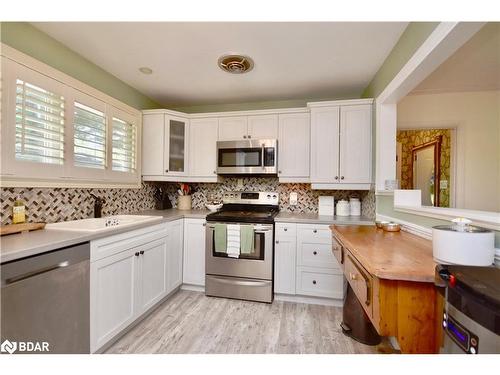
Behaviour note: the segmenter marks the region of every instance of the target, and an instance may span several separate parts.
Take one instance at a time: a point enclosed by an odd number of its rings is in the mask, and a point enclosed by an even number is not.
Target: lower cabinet
[[[205,239],[206,223],[205,219],[186,218],[184,221],[184,248],[183,271],[183,283],[198,286],[205,286]]]
[[[90,328],[91,352],[95,352],[112,339],[145,312],[159,302],[171,291],[182,283],[182,220],[166,224],[160,224],[96,240],[91,242],[90,289]]]
[[[332,252],[332,236],[328,225],[321,225],[286,223],[277,223],[276,228],[274,293],[339,299],[343,299],[344,289],[343,273],[337,260]]]

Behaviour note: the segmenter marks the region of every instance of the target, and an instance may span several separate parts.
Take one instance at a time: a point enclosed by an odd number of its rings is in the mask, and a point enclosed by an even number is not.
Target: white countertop
[[[319,215],[315,213],[302,213],[280,212],[275,218],[275,222],[301,223],[306,224],[336,224],[340,225],[344,224],[349,225],[373,225],[375,220],[364,216],[327,216]]]
[[[151,222],[145,222],[120,228],[118,227],[102,232],[97,233],[51,229],[46,229],[24,233],[8,235],[0,237],[0,263],[7,262],[22,258],[39,254],[53,250],[121,233],[150,225],[155,225],[159,223],[172,221],[184,218],[205,218],[209,211],[207,210],[186,210],[169,209],[165,210],[149,210],[133,213],[131,214],[140,215],[160,216],[162,220]]]

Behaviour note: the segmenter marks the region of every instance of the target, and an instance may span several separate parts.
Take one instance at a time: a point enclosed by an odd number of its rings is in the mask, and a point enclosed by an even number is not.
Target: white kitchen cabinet
[[[372,176],[372,126],[371,122],[372,112],[371,98],[366,100],[344,101],[337,101],[330,105],[323,103],[309,103],[311,110],[311,183],[313,189],[348,189],[367,190],[371,188]]]
[[[285,224],[276,224],[275,233],[276,233],[275,248],[274,275],[274,292],[281,294],[289,294],[294,295],[296,291],[296,225],[287,223]]]
[[[279,154],[278,161],[278,176],[281,182],[308,182],[310,178],[310,113],[292,113],[290,114],[279,114],[279,126],[278,149]]]
[[[311,109],[311,183],[333,183],[339,181],[338,171],[339,155],[339,130],[340,118],[339,120],[340,109],[337,105],[333,107],[320,107]]]
[[[169,237],[165,223],[152,226],[91,241],[90,290],[90,332],[91,352],[95,352],[117,335],[141,315],[167,295],[167,276],[169,271],[168,263]]]
[[[142,175],[154,175],[158,176],[163,175],[165,170],[164,165],[164,130],[165,132],[164,114],[148,114],[143,116],[142,148]]]
[[[339,171],[341,183],[371,183],[372,155],[371,119],[372,113],[372,109],[371,105],[356,105],[352,106],[342,106],[340,110],[340,150]]]
[[[91,352],[94,352],[106,343],[135,320],[136,316],[137,296],[137,287],[139,267],[135,249],[130,249],[92,263],[90,267],[91,277],[90,275],[91,317],[90,321],[91,323]]]
[[[168,259],[167,255],[171,244],[167,244],[167,237],[145,244],[135,249],[139,251],[138,259],[140,263],[140,275],[138,284],[140,300],[138,300],[139,305],[136,310],[139,312],[147,310],[161,300],[167,293],[167,264]]]
[[[222,141],[252,139],[278,139],[278,115],[274,114],[269,115],[256,115],[248,116],[226,117],[219,117],[219,134],[218,139]]]
[[[216,170],[217,166],[216,155],[216,144],[218,137],[218,118],[208,118],[206,119],[194,119],[190,121],[189,149],[190,153],[189,161],[190,161],[189,175],[192,177],[199,177],[205,179],[212,179],[215,183],[217,179]]]
[[[183,283],[192,285],[203,286],[205,285],[205,237],[206,223],[205,219],[199,219],[187,218],[184,222],[184,248],[183,271]]]
[[[343,274],[341,268],[332,252],[332,236],[328,225],[314,224],[277,223],[275,230],[276,238],[275,251],[274,293],[282,294],[337,299],[343,299]]]
[[[167,260],[167,285],[166,290],[167,294],[171,292],[182,284],[183,266],[183,218],[178,220],[174,221],[167,224],[168,239]]]
[[[247,134],[248,138],[253,139],[278,139],[278,115],[271,114],[273,115],[264,115],[248,116],[248,129]]]
[[[235,140],[239,140],[246,139],[248,134],[248,121],[247,116],[240,116],[236,117],[223,117],[219,118],[219,125],[218,140],[222,141]]]
[[[142,151],[142,174],[145,180],[169,180],[161,177],[176,177],[187,176],[188,170],[189,121],[185,118],[168,114],[152,112],[143,114]]]

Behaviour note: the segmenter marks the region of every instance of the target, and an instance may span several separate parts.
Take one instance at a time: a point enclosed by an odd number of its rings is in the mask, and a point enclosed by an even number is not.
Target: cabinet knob
[[[279,240],[276,240],[275,243],[278,244],[279,244]]]
[[[213,173],[216,174],[218,173],[214,170]]]
[[[165,173],[168,173],[170,171],[167,169],[166,168]]]
[[[135,256],[138,257],[139,256],[139,252],[135,252]]]
[[[205,223],[203,223],[203,225],[205,228],[207,224]]]
[[[313,233],[317,233],[317,229],[315,229],[314,228]]]
[[[245,139],[248,137],[245,135],[242,137]]]
[[[144,254],[144,250],[141,250],[140,253],[140,255],[143,255]]]
[[[357,277],[356,274],[350,273],[350,279],[352,280],[356,280]]]
[[[315,286],[317,284],[316,280],[313,280],[312,282]]]
[[[288,229],[289,228],[284,228],[285,233]]]
[[[344,176],[341,176],[341,180],[344,180]]]
[[[317,251],[313,251],[313,255],[317,255]]]
[[[280,170],[279,169],[278,174],[282,174],[282,171]]]
[[[337,176],[335,176],[335,180],[338,180],[339,177]]]
[[[247,136],[249,140],[251,137],[251,135],[250,135]]]

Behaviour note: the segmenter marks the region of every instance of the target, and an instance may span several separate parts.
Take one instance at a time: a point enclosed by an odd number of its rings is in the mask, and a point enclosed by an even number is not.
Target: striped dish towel
[[[227,253],[228,257],[239,258],[240,252],[240,224],[227,224]]]

